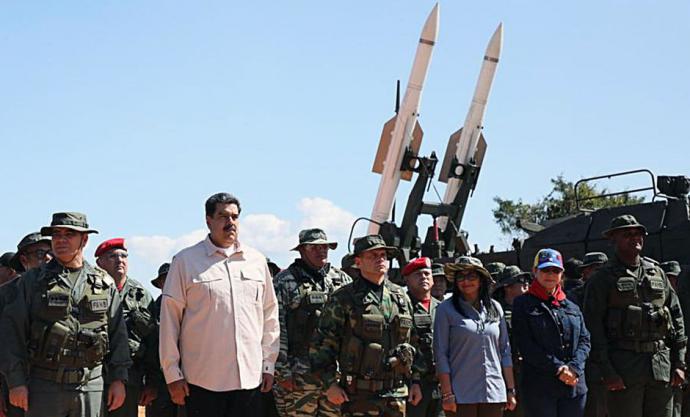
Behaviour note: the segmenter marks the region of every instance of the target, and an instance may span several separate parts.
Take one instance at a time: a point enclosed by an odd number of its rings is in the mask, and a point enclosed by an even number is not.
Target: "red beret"
[[[427,257],[421,257],[411,260],[402,270],[402,275],[405,276],[409,275],[414,272],[421,269],[431,269],[432,265],[431,259]]]
[[[108,251],[114,249],[120,249],[127,250],[125,243],[125,238],[112,238],[114,239],[107,240],[101,243],[97,248],[95,252],[95,257],[99,257]]]

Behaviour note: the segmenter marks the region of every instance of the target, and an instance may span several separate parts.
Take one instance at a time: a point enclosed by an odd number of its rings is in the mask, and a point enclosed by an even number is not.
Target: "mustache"
[[[231,225],[228,225],[223,228],[223,230],[226,232],[235,231],[236,233],[236,227],[235,227]]]

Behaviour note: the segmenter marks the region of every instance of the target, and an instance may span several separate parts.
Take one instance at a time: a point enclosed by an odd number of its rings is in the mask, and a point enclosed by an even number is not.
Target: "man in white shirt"
[[[240,203],[233,195],[218,192],[206,201],[206,218],[209,234],[203,241],[181,251],[174,257],[163,291],[160,325],[160,351],[161,365],[172,401],[179,405],[186,405],[188,416],[221,417],[262,415],[260,392],[269,392],[273,383],[274,366],[279,350],[279,335],[278,308],[271,276],[264,256],[256,250],[240,242],[238,238]]]

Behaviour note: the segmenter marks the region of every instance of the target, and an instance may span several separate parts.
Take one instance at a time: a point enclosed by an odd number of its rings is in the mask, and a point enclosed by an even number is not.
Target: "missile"
[[[433,48],[438,37],[439,4],[437,3],[429,14],[422,30],[409,79],[402,103],[397,114],[385,123],[382,133],[372,171],[381,174],[381,178],[371,217],[375,222],[382,223],[389,219],[394,201],[396,191],[401,178],[410,181],[412,172],[408,170],[403,172],[401,167],[404,154],[408,146],[415,154],[419,149],[423,133],[417,121],[421,94],[431,58]],[[369,235],[378,233],[379,227],[377,223],[371,222],[368,231]]]
[[[451,136],[441,172],[441,180],[447,183],[443,203],[452,204],[462,185],[462,180],[454,176],[462,176],[463,166],[473,162],[480,167],[483,157],[486,147],[482,133],[483,125],[483,119],[491,87],[499,60],[502,47],[503,35],[503,26],[500,22],[488,43],[473,97],[463,127]],[[460,165],[456,169],[455,175],[451,175],[447,172],[449,167],[453,155]],[[448,218],[444,216],[438,218],[438,226],[444,231],[447,224]]]

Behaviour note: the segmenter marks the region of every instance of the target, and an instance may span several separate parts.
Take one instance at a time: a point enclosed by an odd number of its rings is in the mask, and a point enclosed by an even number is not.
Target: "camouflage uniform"
[[[418,355],[409,343],[416,335],[413,323],[413,310],[411,302],[403,288],[385,279],[381,285],[376,285],[361,276],[334,292],[327,302],[320,318],[316,334],[310,346],[310,356],[312,367],[321,379],[324,391],[337,382],[346,392],[350,400],[341,405],[342,416],[368,416],[405,417],[407,391],[407,383],[411,380],[419,380],[421,368]],[[384,249],[390,253],[396,249],[387,246],[379,235],[370,235],[355,241],[354,257],[368,250]]]
[[[153,374],[158,370],[159,366],[147,352],[155,347],[152,339],[156,338],[156,329],[153,308],[153,301],[149,292],[137,281],[128,276],[120,293],[122,301],[122,310],[128,333],[128,344],[133,364],[128,371],[128,379],[126,385],[126,399],[122,407],[107,413],[108,416],[117,417],[138,417],[138,402],[145,382],[147,386],[153,384]]]
[[[423,396],[421,401],[415,406],[407,403],[407,415],[410,417],[443,417],[444,413],[441,402],[441,395],[438,377],[437,378],[433,350],[433,331],[436,309],[440,302],[436,299],[432,297],[430,301],[430,307],[428,312],[421,301],[416,300],[408,291],[408,295],[413,304],[413,319],[416,332],[410,343],[417,351],[420,359],[418,360],[419,366],[420,380],[419,380]]]
[[[391,353],[398,347],[410,342],[410,331],[412,327],[412,307],[409,299],[401,287],[386,280],[380,297],[365,278],[359,277],[333,294],[324,308],[315,337],[310,349],[313,369],[320,373],[324,390],[337,381],[336,360],[340,374],[339,384],[347,391],[350,400],[341,406],[343,416],[383,416],[399,417],[405,415],[408,390],[405,384],[410,374],[403,370],[391,369],[384,364],[392,357]],[[416,369],[415,379],[419,379],[420,371]]]
[[[298,259],[285,270],[276,275],[274,284],[279,306],[280,338],[280,351],[275,367],[275,377],[274,392],[276,404],[280,416],[339,416],[338,407],[327,401],[319,381],[312,375],[309,359],[309,346],[323,305],[334,290],[353,281],[348,275],[329,264],[319,270],[311,269],[302,259]],[[293,390],[288,392],[281,384],[287,382],[292,382]]]

